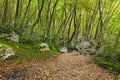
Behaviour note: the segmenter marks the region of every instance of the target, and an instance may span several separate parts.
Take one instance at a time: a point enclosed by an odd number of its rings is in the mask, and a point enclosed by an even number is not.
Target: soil
[[[9,65],[0,66],[0,80],[120,80],[120,79],[116,79],[113,75],[104,69],[100,67],[96,64],[94,63],[93,58],[89,55],[83,56],[85,55],[77,55],[73,53],[65,53],[67,54],[62,54],[54,56],[46,60],[36,59],[35,60],[17,64],[11,64],[8,66]]]

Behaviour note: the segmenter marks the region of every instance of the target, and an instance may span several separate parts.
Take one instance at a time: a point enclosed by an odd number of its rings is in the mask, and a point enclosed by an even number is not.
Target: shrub
[[[116,72],[114,73],[120,74],[120,46],[116,46],[113,44],[107,44],[104,48],[103,54],[97,54],[95,55],[95,59],[96,63],[97,63],[101,66],[110,70],[111,71]]]

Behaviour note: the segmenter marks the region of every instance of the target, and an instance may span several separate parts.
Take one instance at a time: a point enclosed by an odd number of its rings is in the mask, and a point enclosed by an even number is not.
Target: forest
[[[120,0],[0,0],[0,80],[119,80],[120,78],[120,9]]]

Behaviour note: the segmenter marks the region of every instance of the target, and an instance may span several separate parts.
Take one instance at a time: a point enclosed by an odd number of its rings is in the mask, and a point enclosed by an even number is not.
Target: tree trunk
[[[4,9],[4,13],[2,19],[2,24],[4,25],[6,22],[7,16],[8,4],[8,0],[4,0],[5,4]]]

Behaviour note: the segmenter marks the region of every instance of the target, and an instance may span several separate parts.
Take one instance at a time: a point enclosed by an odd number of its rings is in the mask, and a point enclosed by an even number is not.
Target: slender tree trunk
[[[6,22],[7,17],[8,5],[8,0],[4,0],[5,3],[4,8],[4,13],[2,19],[2,24],[4,25]]]
[[[47,37],[50,36],[50,30],[52,21],[56,7],[59,0],[56,0],[55,4],[54,4],[52,12],[50,16],[50,19],[48,24],[47,33]]]
[[[69,42],[70,37],[71,27],[73,18],[73,14],[72,16],[69,23],[68,34],[68,44]]]
[[[70,43],[72,41],[75,35],[77,30],[76,19],[76,5],[73,11],[74,23],[74,30],[71,37],[69,41]]]
[[[44,6],[44,0],[42,0],[42,3],[41,8],[39,8],[38,13],[38,17],[33,24],[31,30],[30,34],[32,35],[34,28],[34,26],[36,26],[41,18],[42,11]],[[39,5],[37,6],[39,7]]]
[[[30,7],[31,1],[33,0],[29,0],[28,3],[28,4],[25,11],[24,15],[24,19],[27,14]]]
[[[20,9],[19,11],[20,7],[20,0],[17,0],[16,11],[15,16],[15,20],[14,27],[18,26],[17,25],[17,20],[19,16],[19,13]]]
[[[40,7],[38,12],[38,18],[35,20],[35,22],[33,23],[33,26],[36,26],[40,19],[41,18],[42,11],[44,6],[44,0],[42,0],[42,5],[41,8]],[[39,6],[38,6],[39,7]]]
[[[21,23],[21,27],[27,26],[26,25],[25,21],[25,17],[26,17],[29,10],[30,6],[32,0],[29,0],[26,8],[25,11],[22,24]],[[28,21],[29,23],[29,20]]]
[[[49,0],[47,9],[46,20],[46,28],[48,25],[48,20],[50,12],[51,0]]]

